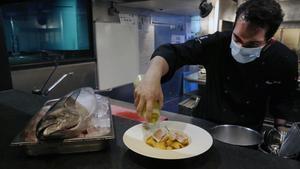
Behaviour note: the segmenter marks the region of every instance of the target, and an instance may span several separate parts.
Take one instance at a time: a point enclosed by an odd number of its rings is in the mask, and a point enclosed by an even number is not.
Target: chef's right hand
[[[158,102],[160,107],[158,108],[161,108],[163,104],[163,94],[160,81],[160,77],[150,73],[146,73],[143,78],[137,85],[135,88],[134,95],[134,99],[135,97],[134,103],[137,109],[138,114],[142,117],[146,118],[146,120],[150,120],[153,109],[155,103]]]

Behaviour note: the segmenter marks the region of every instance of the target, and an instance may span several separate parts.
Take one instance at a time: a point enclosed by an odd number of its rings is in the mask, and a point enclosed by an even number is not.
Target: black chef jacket
[[[169,66],[169,71],[162,79],[163,82],[171,78],[175,71],[184,65],[203,65],[206,69],[207,76],[206,85],[197,110],[193,115],[202,118],[221,124],[235,124],[257,129],[261,127],[263,121],[267,110],[276,118],[281,118],[285,119],[290,110],[292,101],[292,96],[297,87],[297,80],[298,76],[297,67],[297,55],[279,42],[275,41],[269,47],[262,51],[261,56],[252,62],[242,64],[234,60],[231,54],[230,44],[231,40],[232,32],[216,32],[216,33],[196,38],[188,41],[182,44],[169,44],[163,45],[156,49],[151,58],[158,56],[162,56],[167,62]]]

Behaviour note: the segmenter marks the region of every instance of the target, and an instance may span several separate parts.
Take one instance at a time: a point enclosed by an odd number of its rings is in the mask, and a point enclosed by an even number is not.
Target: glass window
[[[41,1],[29,1],[18,3],[7,4],[1,7],[1,11],[4,22],[5,39],[8,52],[9,52],[9,61],[12,66],[16,65],[48,63],[53,63],[53,61],[62,62],[79,61],[93,58],[91,40],[90,1],[86,0],[45,0]]]

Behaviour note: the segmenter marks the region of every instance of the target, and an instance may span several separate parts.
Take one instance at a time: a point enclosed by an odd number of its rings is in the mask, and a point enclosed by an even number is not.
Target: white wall
[[[109,23],[99,22],[95,23],[96,36],[96,40],[98,77],[99,81],[98,83],[101,90],[108,89],[120,86],[126,84],[130,83],[135,80],[135,79],[139,73],[139,65],[138,32],[137,25],[131,24]]]
[[[148,68],[149,67],[150,59],[151,56],[154,50],[154,27],[153,25],[149,25],[141,29],[139,29],[139,57],[140,55],[139,63],[139,72],[140,74],[144,74]]]
[[[217,31],[220,31],[219,24],[220,20],[223,20],[230,21],[234,22],[235,18],[235,14],[237,7],[237,3],[231,0],[211,0],[210,2],[212,3],[214,8],[213,9],[211,13],[210,13],[208,17],[204,18],[201,19],[201,35],[204,35],[213,33]]]
[[[280,2],[280,3],[285,15],[284,19],[285,23],[287,21],[296,21],[300,22],[300,9],[299,11],[300,5],[300,1],[287,1],[285,2]]]
[[[234,22],[235,20],[235,15],[237,8],[237,3],[232,0],[220,0],[219,3],[220,1],[219,10],[219,20],[231,21]]]
[[[211,12],[207,17],[203,18],[201,18],[201,22],[200,23],[201,27],[201,31],[200,35],[212,34],[218,30],[218,26],[219,10],[219,0],[213,0],[209,1],[211,2],[213,6],[213,10]]]

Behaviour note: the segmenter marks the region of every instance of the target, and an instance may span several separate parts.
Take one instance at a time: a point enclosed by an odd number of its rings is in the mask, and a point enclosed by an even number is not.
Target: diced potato
[[[170,146],[169,146],[165,149],[169,150],[173,150],[174,149]]]
[[[176,141],[177,142],[173,142],[171,146],[172,147],[175,149],[179,149],[183,147],[184,146],[180,143]]]
[[[159,148],[165,150],[166,148],[165,143],[163,142],[158,142],[160,143],[156,143],[155,146],[157,148]]]
[[[154,138],[150,136],[146,141],[147,144],[153,147],[154,147],[156,143],[154,139],[152,139]]]
[[[171,146],[173,143],[174,142],[170,139],[169,138],[166,142],[167,147],[168,146]]]
[[[179,149],[189,145],[189,140],[187,135],[181,132],[175,131],[170,131],[162,129],[159,129],[149,137],[146,140],[146,144],[155,148],[161,149],[164,150],[170,150]],[[154,137],[156,136],[160,138],[158,138]]]

